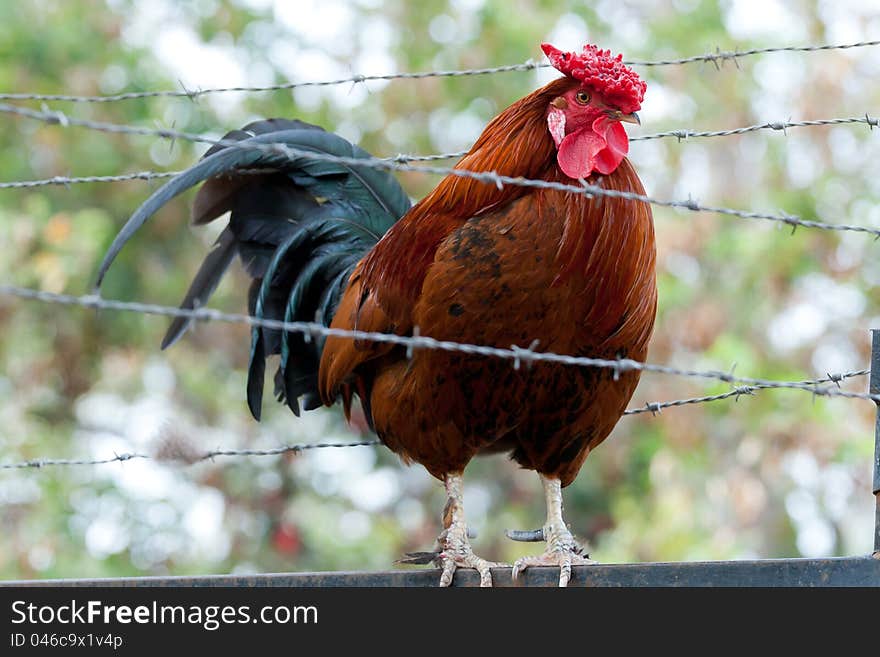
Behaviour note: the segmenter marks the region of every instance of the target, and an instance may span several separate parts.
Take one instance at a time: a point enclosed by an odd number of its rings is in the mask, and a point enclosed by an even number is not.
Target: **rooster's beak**
[[[640,121],[639,117],[637,113],[633,112],[629,114],[624,114],[619,111],[616,113],[618,121],[625,122],[640,125]]]

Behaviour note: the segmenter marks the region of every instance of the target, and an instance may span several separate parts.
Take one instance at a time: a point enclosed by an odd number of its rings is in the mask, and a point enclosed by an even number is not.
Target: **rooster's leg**
[[[517,560],[513,567],[512,576],[515,580],[519,574],[530,566],[560,566],[559,587],[566,587],[571,577],[571,565],[595,564],[577,543],[563,520],[561,483],[558,478],[540,475],[544,489],[547,507],[547,522],[537,535],[546,541],[546,549],[542,555],[534,557],[524,557]],[[529,534],[520,532],[515,535],[520,540],[536,540],[531,536],[524,538]]]
[[[483,588],[492,586],[492,581],[490,568],[505,566],[505,564],[490,562],[474,555],[469,542],[464,514],[462,488],[462,472],[446,474],[444,479],[447,495],[447,500],[443,515],[444,530],[438,539],[441,549],[436,559],[442,569],[440,587],[451,586],[455,570],[460,567],[476,569],[480,575],[480,584]]]

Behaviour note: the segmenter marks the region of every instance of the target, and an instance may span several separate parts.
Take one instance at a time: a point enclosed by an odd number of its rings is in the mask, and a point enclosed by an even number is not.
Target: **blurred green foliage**
[[[0,4],[0,91],[84,94],[206,86],[213,80],[257,84],[374,73],[501,65],[538,57],[541,40],[594,41],[634,59],[652,59],[725,49],[856,40],[880,31],[880,19],[869,3],[835,9],[829,4],[767,2],[766,18],[750,16],[744,3],[680,0],[645,3],[473,0],[350,2],[48,0]],[[418,467],[406,468],[384,449],[358,448],[283,458],[222,459],[192,466],[135,461],[101,466],[0,471],[0,578],[387,568],[402,552],[432,547],[443,499],[441,487]],[[625,418],[566,492],[566,518],[601,561],[670,560],[848,554],[870,550],[871,404],[769,390],[753,396]],[[157,318],[0,300],[0,462],[42,457],[105,456],[115,451],[182,452],[225,446],[269,446],[347,436],[337,411],[317,411],[300,420],[270,403],[259,426],[248,415],[243,395],[248,336],[241,325],[204,324],[165,354],[157,349],[165,325]],[[736,362],[738,374],[795,379],[866,366],[869,328],[877,325],[879,272],[870,239],[800,229],[794,234],[759,222],[655,209],[659,253],[660,311],[651,361],[725,370]],[[339,131],[377,155],[442,152],[466,147],[497,111],[536,87],[547,73],[522,72],[256,93],[89,104],[52,103],[73,116],[133,125],[168,127],[218,136],[257,116],[298,117]],[[880,226],[876,163],[880,139],[860,125],[705,140],[634,142],[630,152],[651,195],[758,209],[782,209],[808,218]],[[727,128],[772,120],[860,115],[878,104],[877,51],[766,55],[729,63],[639,69],[649,82],[641,131]],[[90,289],[98,259],[123,221],[150,194],[150,183],[136,181],[0,191],[1,281],[79,295]],[[186,168],[205,146],[42,125],[6,116],[0,138],[3,181]],[[179,300],[217,229],[187,226],[189,194],[156,216],[123,252],[106,279],[105,297],[172,304]],[[497,456],[475,462],[467,471],[466,504],[482,556],[510,561],[537,548],[504,540],[503,529],[537,526],[544,516],[537,479]],[[725,385],[646,375],[632,404],[723,392]],[[211,305],[234,312],[245,308],[245,279],[238,268],[221,286]],[[430,191],[437,178],[408,173],[400,178],[414,199]],[[204,80],[192,78],[201,57]]]

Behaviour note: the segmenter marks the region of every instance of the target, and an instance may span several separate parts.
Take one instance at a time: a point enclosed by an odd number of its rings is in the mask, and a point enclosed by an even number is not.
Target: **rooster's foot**
[[[538,531],[547,539],[547,548],[542,555],[519,558],[514,564],[512,572],[512,577],[515,581],[523,571],[532,566],[557,566],[560,568],[559,587],[566,587],[570,581],[572,565],[588,565],[596,563],[585,554],[583,548],[577,544],[569,530],[563,525],[558,529],[553,525],[549,525]],[[523,540],[521,537],[514,540]],[[536,537],[539,532],[535,532]]]
[[[547,508],[547,521],[542,529],[534,531],[507,531],[508,538],[520,541],[546,541],[545,553],[536,557],[524,557],[516,561],[513,567],[512,578],[515,580],[521,572],[532,566],[556,566],[560,567],[559,587],[566,587],[570,581],[572,565],[588,565],[594,563],[575,540],[564,521],[562,513],[562,503],[561,482],[558,477],[540,474],[545,493]]]
[[[508,564],[492,562],[486,560],[475,555],[466,539],[462,542],[454,539],[447,539],[443,550],[438,556],[436,561],[442,569],[439,585],[444,588],[451,585],[455,571],[459,568],[473,568],[480,574],[480,587],[492,587],[491,568],[500,567],[508,567]]]
[[[443,515],[443,524],[445,528],[438,538],[439,550],[435,562],[442,570],[439,585],[443,587],[451,586],[456,568],[474,568],[480,573],[480,587],[492,587],[491,567],[505,567],[506,564],[491,562],[474,555],[469,540],[469,536],[464,516],[461,486],[461,473],[449,473],[444,478],[447,494],[447,502]]]

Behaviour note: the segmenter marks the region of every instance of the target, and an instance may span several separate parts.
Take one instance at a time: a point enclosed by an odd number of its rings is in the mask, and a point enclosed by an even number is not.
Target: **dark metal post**
[[[877,402],[878,409],[875,424],[875,445],[873,465],[873,491],[875,498],[874,557],[880,559],[880,402]],[[880,330],[872,329],[872,349],[870,379],[869,390],[872,395],[880,394]]]

